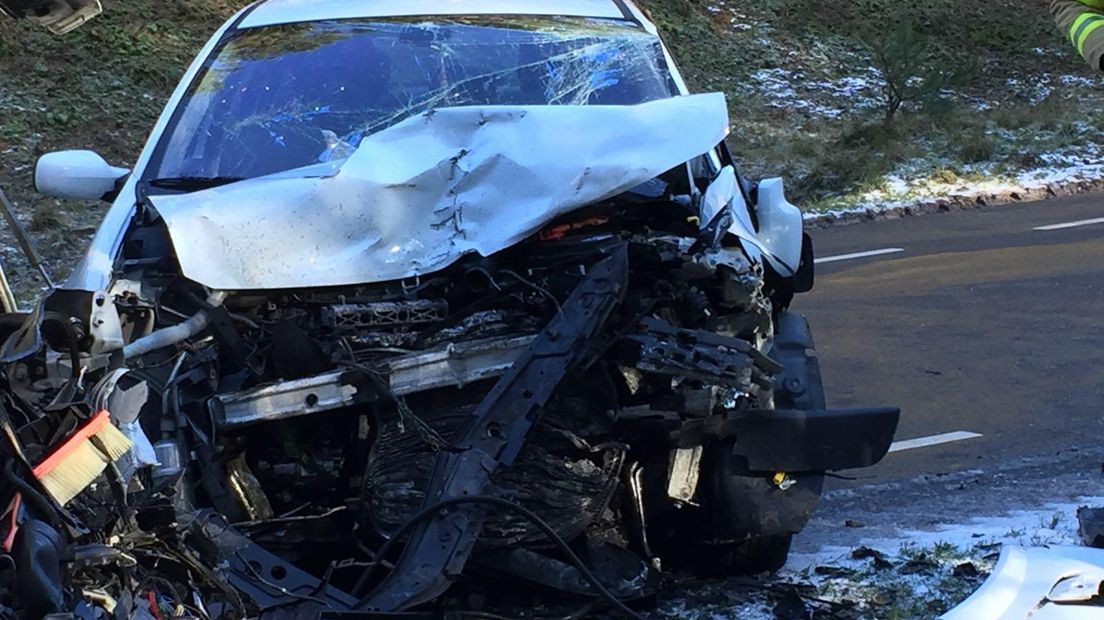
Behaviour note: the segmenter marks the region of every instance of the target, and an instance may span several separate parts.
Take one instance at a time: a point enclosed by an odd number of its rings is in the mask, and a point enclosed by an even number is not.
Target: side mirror
[[[34,181],[36,191],[44,195],[61,198],[88,200],[113,200],[117,192],[117,182],[131,172],[127,169],[110,166],[101,156],[91,151],[79,150],[53,152],[42,156],[36,163]]]

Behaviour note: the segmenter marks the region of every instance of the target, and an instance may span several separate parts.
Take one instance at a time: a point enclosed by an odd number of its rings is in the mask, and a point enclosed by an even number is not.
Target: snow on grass
[[[941,544],[951,545],[960,549],[968,549],[977,546],[1012,544],[1034,546],[1067,544],[1079,544],[1076,510],[1081,505],[1104,505],[1104,497],[1083,497],[1077,502],[1048,504],[1033,510],[1015,510],[1002,515],[975,517],[958,524],[942,524],[927,530],[906,530],[893,537],[876,538],[865,541],[865,546],[889,555],[897,553],[903,548],[931,548]],[[800,573],[816,566],[847,563],[853,550],[849,548],[827,546],[812,554],[792,554],[785,570],[791,573]]]
[[[1093,76],[1042,73],[1044,74],[1032,76],[1030,79],[1012,78],[1007,79],[1006,84],[1013,95],[1026,99],[1032,103],[1036,104],[1051,96],[1057,89],[1067,93],[1072,89],[1077,88],[1091,90],[1104,90],[1104,78]]]
[[[868,67],[858,74],[835,79],[812,80],[804,71],[793,71],[781,68],[763,69],[752,74],[751,82],[758,94],[766,100],[767,105],[773,108],[802,111],[813,116],[832,119],[857,112],[876,108],[882,105],[880,96],[881,86],[881,74],[875,67]]]
[[[1104,179],[1104,148],[1092,141],[1079,145],[1060,149],[1037,156],[1043,166],[1011,173],[1002,173],[992,164],[965,167],[958,173],[940,173],[917,177],[910,174],[906,165],[896,174],[887,176],[879,188],[823,203],[806,212],[805,219],[814,219],[826,216],[842,217],[859,213],[873,215],[923,203],[936,199],[975,199],[982,196],[1009,195],[1035,189]]]
[[[728,6],[726,2],[720,1],[707,7],[708,12],[716,18],[727,17],[730,29],[734,32],[745,32],[755,30],[762,32],[769,32],[774,29],[768,24],[756,19],[733,6]],[[774,42],[768,39],[761,39],[757,41],[762,45],[773,46]]]

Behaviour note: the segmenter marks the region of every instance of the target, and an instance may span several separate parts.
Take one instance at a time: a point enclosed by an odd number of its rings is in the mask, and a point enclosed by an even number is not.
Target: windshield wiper
[[[148,185],[162,189],[176,190],[185,192],[196,191],[217,187],[245,180],[243,177],[227,177],[223,176],[213,177],[181,176],[183,177],[172,177],[160,178],[147,181]]]

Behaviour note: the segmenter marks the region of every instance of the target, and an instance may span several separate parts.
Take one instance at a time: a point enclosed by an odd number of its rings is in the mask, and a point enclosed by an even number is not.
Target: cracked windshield
[[[191,89],[160,151],[164,156],[151,178],[249,178],[345,159],[364,137],[421,112],[440,107],[491,105],[618,105],[642,103],[672,95],[658,39],[638,29],[599,20],[545,19],[450,22],[309,23],[248,30],[226,44]]]

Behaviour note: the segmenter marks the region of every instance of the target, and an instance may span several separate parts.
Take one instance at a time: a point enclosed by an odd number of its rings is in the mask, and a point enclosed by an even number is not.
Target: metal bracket
[[[253,602],[260,610],[304,603],[312,603],[330,609],[347,609],[355,603],[355,599],[346,593],[321,581],[255,544],[223,520],[222,516],[208,509],[197,513],[190,532],[192,540],[210,558],[215,557],[229,585]]]

